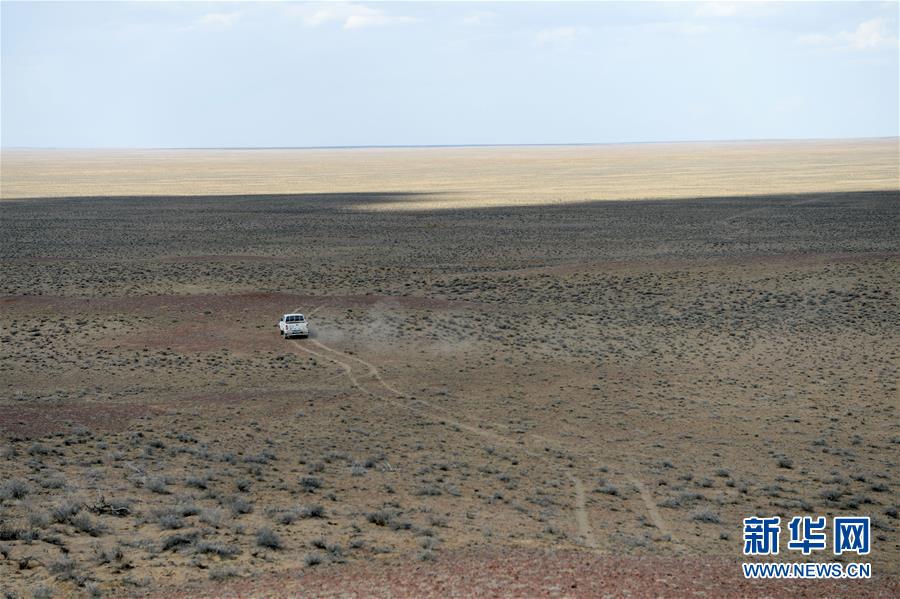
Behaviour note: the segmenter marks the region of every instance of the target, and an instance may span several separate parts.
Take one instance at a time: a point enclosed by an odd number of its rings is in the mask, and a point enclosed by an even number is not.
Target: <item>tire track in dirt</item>
[[[526,455],[547,462],[547,457],[541,453],[528,449],[511,437],[509,432],[504,435],[462,422],[452,415],[445,408],[418,398],[416,402],[426,406],[435,412],[439,412],[444,420],[457,427],[502,444],[510,445]],[[575,510],[579,533],[585,545],[593,549],[598,549],[586,506],[586,496],[583,483],[580,478],[571,473],[565,472],[575,491]],[[681,543],[675,541],[671,530],[662,515],[649,490],[633,472],[626,472],[627,478],[637,490],[654,526],[674,544],[683,547]],[[353,360],[367,369],[370,376],[377,380],[382,387],[401,399],[408,396],[386,382],[375,365],[356,356],[339,351],[315,339],[309,339],[310,343],[314,344],[322,350],[343,358]],[[352,373],[352,367],[345,362],[314,352],[295,342],[297,346],[341,365],[355,386],[364,392],[379,397],[403,408],[425,414],[425,409],[410,407],[408,403],[385,398],[364,388]],[[559,451],[562,444],[559,440],[532,433],[530,436]],[[574,452],[566,448],[564,451],[576,454],[587,461],[593,459],[582,452]],[[485,422],[493,428],[509,430],[507,426],[492,422]],[[310,314],[314,313],[324,306],[317,306]]]
[[[628,477],[631,483],[638,489],[642,499],[650,515],[651,520],[657,528],[662,534],[667,535],[669,539],[673,539],[671,531],[659,511],[658,507],[653,499],[652,495],[644,484],[634,476],[629,474]]]
[[[577,527],[583,543],[588,547],[596,550],[598,546],[593,531],[587,509],[586,495],[583,482],[576,476],[569,472],[565,472],[575,492],[575,511]],[[448,414],[447,409],[423,400],[417,401],[442,414],[442,418],[458,427],[500,443],[510,445],[527,456],[547,462],[547,458],[542,454],[523,447],[515,440],[509,436],[482,429],[465,423]],[[367,368],[372,376],[377,379],[382,386],[399,397],[405,397],[405,395],[387,383],[373,364],[354,356],[329,347],[319,341],[311,340],[320,348],[340,356],[354,360]],[[509,429],[504,425],[491,422],[486,422],[494,428]]]
[[[466,423],[446,414],[446,410],[420,399],[419,403],[429,407],[432,412],[437,411],[441,413],[439,417],[444,421],[460,429],[491,440],[496,443],[508,446],[526,455],[547,462],[546,457],[527,448],[507,436]],[[582,543],[591,550],[598,551],[598,545],[591,526],[586,506],[586,498],[583,483],[576,475],[566,472],[575,492],[575,513],[577,528]],[[343,360],[313,350],[294,340],[294,345],[300,349],[318,357],[336,363],[343,369],[353,385],[362,392],[379,398],[403,409],[427,415],[428,411],[411,405],[407,402],[381,395],[365,388],[354,374],[352,366]],[[387,383],[374,365],[359,358],[336,350],[312,338],[310,342],[325,352],[353,360],[365,366],[371,376],[377,380],[382,387],[398,398],[405,398],[405,395]]]
[[[626,472],[627,478],[638,491],[653,524],[664,535],[676,546],[684,546],[675,540],[670,528],[663,517],[649,490],[633,472]],[[586,497],[582,480],[570,473],[566,473],[576,492],[576,517],[578,521],[580,534],[586,539],[586,544],[591,547],[596,547],[596,545],[586,508]],[[367,368],[370,374],[378,380],[380,384],[399,397],[405,397],[402,393],[386,383],[374,365],[362,359],[331,348],[315,340],[311,340],[319,347],[340,356],[354,360]],[[457,421],[453,423],[483,436],[499,437],[504,441],[515,445],[528,456],[546,460],[544,455],[519,447],[515,441],[508,437],[496,434],[488,435],[488,431],[464,425]],[[559,451],[561,444],[558,440],[532,433],[532,438],[539,440]],[[447,410],[424,400],[416,400],[442,414],[447,414]],[[494,428],[509,429],[504,425],[491,422],[486,422]],[[584,459],[592,460],[582,452],[572,452],[567,448],[565,451],[574,453]],[[446,420],[451,421],[454,417],[445,415]]]
[[[625,474],[631,484],[637,489],[654,525],[664,535],[675,545],[680,547],[684,547],[682,543],[675,541],[671,531],[656,504],[651,493],[638,477],[632,472],[627,471]],[[532,434],[532,437],[542,440],[549,446],[555,443],[561,443],[561,441],[538,434]],[[593,459],[582,452],[567,450],[565,451],[570,451],[575,454],[586,460],[590,461]],[[618,466],[624,466],[619,461]]]

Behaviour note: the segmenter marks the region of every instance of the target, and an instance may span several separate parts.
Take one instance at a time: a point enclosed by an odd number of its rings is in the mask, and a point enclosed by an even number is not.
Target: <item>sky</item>
[[[477,2],[307,3],[274,2],[26,3],[0,2],[0,144],[4,147],[282,147],[590,143],[898,136],[898,60],[898,2],[698,3],[481,3]]]

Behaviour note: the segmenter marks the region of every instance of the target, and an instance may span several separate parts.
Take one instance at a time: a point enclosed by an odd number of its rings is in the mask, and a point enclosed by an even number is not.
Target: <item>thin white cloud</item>
[[[684,22],[678,22],[670,24],[670,30],[682,35],[691,36],[701,35],[709,31],[709,28],[705,25],[700,24],[688,21]]]
[[[287,7],[290,14],[299,17],[307,27],[316,27],[332,23],[339,23],[345,29],[357,29],[369,27],[378,27],[407,24],[416,21],[413,17],[389,14],[382,10],[359,4],[343,3],[326,3],[324,4],[307,4],[295,5]]]
[[[688,20],[678,21],[653,22],[622,28],[624,30],[630,31],[637,35],[660,35],[665,34],[669,35],[673,34],[683,36],[695,36],[707,33],[710,29],[707,25]]]
[[[561,26],[556,28],[541,30],[536,33],[535,40],[538,45],[567,45],[572,43],[579,34],[579,30],[575,27],[571,26]]]
[[[861,23],[852,31],[842,31],[836,34],[808,34],[800,36],[797,41],[801,44],[858,50],[867,50],[890,45],[897,46],[898,42],[897,36],[890,33],[885,18],[874,18]]]
[[[471,26],[478,26],[486,24],[497,17],[497,13],[490,11],[477,11],[464,16],[462,20],[463,24]]]
[[[738,9],[737,4],[721,2],[709,2],[699,5],[695,11],[695,16],[702,18],[727,17],[732,17],[738,15]]]
[[[182,31],[213,30],[223,31],[227,29],[231,29],[237,22],[241,20],[241,14],[238,10],[234,12],[215,12],[207,13],[194,20],[189,26],[180,28]]]
[[[777,3],[762,1],[742,1],[738,2],[708,2],[698,5],[694,11],[693,16],[700,19],[761,18],[774,16],[782,11],[782,7]]]
[[[379,9],[371,13],[365,14],[354,14],[349,16],[344,23],[343,27],[346,29],[354,29],[366,27],[377,27],[412,23],[416,19],[406,16],[389,16],[384,14]]]

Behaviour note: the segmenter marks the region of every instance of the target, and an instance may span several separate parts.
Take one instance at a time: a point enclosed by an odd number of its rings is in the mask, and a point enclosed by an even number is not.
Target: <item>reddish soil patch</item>
[[[276,390],[256,389],[251,391],[231,392],[207,393],[177,399],[179,405],[200,404],[207,404],[230,405],[239,404],[246,405],[250,402],[258,402],[264,400],[269,400],[290,399],[291,392],[284,390]],[[272,405],[267,403],[267,407],[271,409]]]
[[[44,436],[55,432],[70,432],[73,426],[81,425],[92,431],[106,431],[113,432],[125,430],[133,419],[143,416],[164,413],[162,409],[152,406],[129,404],[102,404],[85,402],[77,404],[50,404],[43,406],[0,405],[0,429],[10,434],[28,438]]]
[[[425,563],[409,559],[358,563],[304,570],[300,576],[271,576],[191,592],[192,596],[241,597],[277,597],[300,596],[331,597],[614,597],[683,597],[687,596],[730,597],[786,596],[791,597],[896,597],[900,592],[900,582],[895,578],[881,576],[870,580],[816,581],[791,580],[781,581],[754,581],[744,579],[738,562],[724,558],[613,557],[574,551],[544,551],[536,549],[496,548],[440,552],[433,563]]]
[[[54,310],[64,310],[69,314],[104,314],[120,312],[139,313],[177,312],[213,315],[246,313],[250,316],[254,314],[277,315],[284,311],[303,306],[308,310],[321,305],[332,307],[364,307],[380,305],[417,309],[446,309],[471,307],[474,303],[460,300],[448,300],[416,296],[388,296],[372,294],[341,296],[326,296],[273,293],[250,293],[246,294],[211,295],[162,295],[95,298],[79,298],[52,296],[12,296],[0,297],[0,307],[7,309],[24,308]]]
[[[159,330],[155,330],[138,336],[130,335],[117,337],[102,345],[109,347],[116,346],[133,349],[171,349],[177,351],[199,352],[226,349],[238,351],[251,351],[272,349],[273,342],[279,341],[278,332],[273,325],[270,331],[240,329],[224,326],[215,326],[215,323],[193,322]]]

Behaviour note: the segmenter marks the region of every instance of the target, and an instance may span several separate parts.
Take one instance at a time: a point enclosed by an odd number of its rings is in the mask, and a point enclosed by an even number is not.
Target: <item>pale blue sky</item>
[[[2,145],[50,147],[212,147],[634,142],[681,140],[898,136],[898,3],[527,3],[2,3]]]

